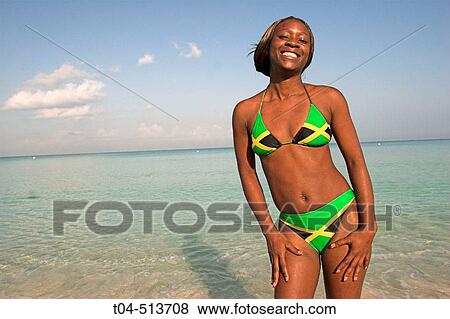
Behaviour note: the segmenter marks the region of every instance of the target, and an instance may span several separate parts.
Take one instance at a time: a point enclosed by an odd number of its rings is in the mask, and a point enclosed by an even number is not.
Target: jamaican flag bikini
[[[317,251],[321,253],[335,233],[341,217],[355,197],[353,189],[349,189],[324,206],[316,210],[304,213],[296,214],[289,214],[282,212],[279,217],[281,221],[289,226],[310,245]],[[317,147],[325,145],[330,142],[332,135],[331,128],[326,119],[317,107],[313,104],[304,84],[303,86],[310,102],[309,112],[305,122],[291,141],[282,143],[267,129],[262,118],[261,112],[264,99],[267,89],[263,93],[262,98],[255,122],[252,129],[252,150],[261,157],[271,154],[284,145],[291,144],[295,144],[312,147]]]
[[[349,189],[324,206],[316,210],[304,213],[300,213],[290,214],[281,212],[280,217],[280,221],[289,226],[313,248],[320,253],[322,252],[334,235],[340,222],[340,218],[347,209],[355,197],[354,193],[352,189]]]
[[[332,135],[330,126],[325,118],[317,107],[313,104],[309,95],[305,88],[306,93],[310,102],[310,108],[307,118],[305,122],[291,141],[281,143],[266,127],[263,120],[261,111],[262,109],[264,99],[267,89],[264,91],[257,116],[252,131],[252,148],[255,153],[260,156],[265,156],[272,153],[282,146],[288,144],[296,144],[314,147],[321,146],[329,143]]]

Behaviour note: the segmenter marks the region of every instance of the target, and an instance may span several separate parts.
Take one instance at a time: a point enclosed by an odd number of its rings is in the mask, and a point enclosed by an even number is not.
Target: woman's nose
[[[297,47],[299,46],[295,43],[291,42],[287,42],[284,44],[290,47]]]

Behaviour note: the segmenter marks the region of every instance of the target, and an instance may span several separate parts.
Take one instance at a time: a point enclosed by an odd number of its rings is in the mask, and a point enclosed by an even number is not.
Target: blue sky
[[[315,37],[315,53],[312,63],[302,76],[305,82],[326,85],[403,37],[424,25],[423,29],[332,85],[345,94],[361,141],[442,138],[450,138],[449,112],[450,48],[449,4],[445,1],[420,2],[410,1],[351,1],[338,3],[330,1],[206,1],[95,2],[0,2],[0,67],[0,156],[231,146],[231,111],[238,101],[253,95],[265,88],[269,79],[254,70],[252,57],[247,55],[252,43],[258,42],[265,29],[275,20],[292,14],[309,22]],[[32,27],[178,118],[179,122],[160,112],[109,79],[102,76],[28,29],[25,25]]]

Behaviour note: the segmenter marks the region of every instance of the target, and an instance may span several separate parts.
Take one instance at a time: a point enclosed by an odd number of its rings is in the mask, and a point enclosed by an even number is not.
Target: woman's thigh
[[[360,298],[366,272],[363,268],[359,273],[357,281],[354,281],[352,277],[349,277],[345,282],[343,277],[344,271],[337,274],[336,275],[335,270],[347,255],[349,248],[348,244],[339,247],[331,249],[327,246],[322,253],[321,258],[326,292],[327,298]],[[347,236],[348,234],[357,229],[358,219],[358,213],[356,207],[355,200],[351,205],[343,216],[336,232],[331,242],[341,239]]]
[[[289,280],[287,283],[281,273],[274,293],[274,298],[313,298],[318,282],[320,270],[320,259],[318,253],[298,235],[286,225],[279,221],[279,230],[297,247],[304,253],[300,256],[294,254],[289,251],[286,251],[286,265],[289,276]]]

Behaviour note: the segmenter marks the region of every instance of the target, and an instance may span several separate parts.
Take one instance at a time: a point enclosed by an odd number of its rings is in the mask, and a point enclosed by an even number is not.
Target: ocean
[[[271,270],[265,241],[258,227],[240,227],[239,220],[250,226],[254,222],[243,211],[245,201],[239,179],[232,148],[135,152],[47,156],[7,157],[0,159],[0,298],[273,298],[273,290],[270,284]],[[361,143],[374,187],[376,212],[380,216],[379,229],[374,242],[372,259],[364,285],[362,298],[450,298],[450,292],[450,222],[450,140],[431,140],[370,143]],[[63,235],[54,232],[54,205],[55,201],[77,201],[90,209],[67,210],[65,214],[79,214],[77,221],[68,221],[63,226]],[[101,230],[114,228],[94,227],[85,220],[97,202],[109,202],[126,210],[133,221],[126,220],[118,211],[104,210],[97,214],[97,223],[105,227],[130,222],[126,229],[115,228],[114,233],[100,234]],[[239,223],[212,221],[206,211],[213,202],[235,207],[231,217]],[[171,222],[164,222],[168,215],[158,208],[151,212],[136,209],[140,205],[156,204],[172,206]],[[269,190],[258,160],[258,172],[273,217],[276,221],[278,212],[271,200]],[[333,159],[339,170],[348,178],[343,160],[335,144],[331,144]],[[316,299],[325,297],[322,278],[316,291]],[[227,231],[212,232],[211,226],[224,225]],[[191,207],[191,211],[176,211],[176,206]]]

